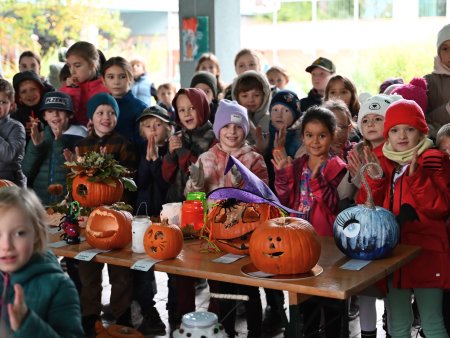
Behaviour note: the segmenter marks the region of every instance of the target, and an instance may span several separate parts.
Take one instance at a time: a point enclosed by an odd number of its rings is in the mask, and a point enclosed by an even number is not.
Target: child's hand
[[[15,295],[13,304],[8,304],[8,311],[10,324],[12,331],[17,331],[20,327],[22,323],[28,312],[28,309],[26,305],[24,297],[23,288],[19,284],[15,284],[14,289]]]
[[[320,168],[325,161],[326,161],[328,157],[324,155],[321,155],[317,164],[316,165],[313,169],[311,174],[311,178],[314,179],[318,177],[320,173]]]
[[[53,135],[54,133],[55,140],[57,140],[62,137],[63,131],[60,125],[58,126],[53,126],[52,129]]]
[[[286,151],[285,153],[284,147],[282,150],[278,149],[274,149],[273,153],[273,158],[271,161],[275,168],[278,170],[284,169],[286,167],[293,164],[292,163],[293,161],[291,157],[287,156]]]
[[[76,159],[80,158],[79,148],[77,147],[75,147],[75,153],[66,148],[63,150],[63,154],[66,162],[72,162]]]
[[[263,132],[262,133],[262,129],[259,125],[257,128],[256,126],[254,138],[255,138],[255,148],[258,153],[263,154],[267,148],[269,142],[269,138],[265,136]]]
[[[365,159],[365,163],[374,163],[379,165],[379,168],[382,168],[380,162],[378,158],[372,151],[369,146],[365,146],[363,150],[364,152]],[[383,173],[381,169],[381,171],[374,167],[375,166],[370,166],[367,170],[368,173],[370,177],[378,177],[376,176],[382,177]]]
[[[176,150],[182,148],[182,143],[181,134],[177,135],[174,135],[169,138],[169,152],[172,156]]]
[[[353,149],[349,151],[347,159],[348,161],[347,169],[349,170],[351,177],[357,177],[359,174],[360,170],[362,166],[362,163],[357,151]]]
[[[231,167],[232,180],[232,184],[234,187],[238,187],[241,185],[242,181],[242,176],[241,174],[235,165],[233,165],[232,169]]]
[[[147,141],[146,161],[155,161],[158,157],[158,147],[156,146],[155,137],[156,136],[150,136]]]
[[[417,163],[418,153],[418,149],[416,149],[413,154],[410,166],[409,167],[409,176],[413,175],[416,170],[418,165]]]
[[[30,117],[30,133],[31,139],[34,145],[36,145],[36,146],[40,144],[44,141],[44,131],[39,131],[39,124],[40,122],[38,118],[34,118]]]
[[[280,149],[285,147],[287,131],[286,127],[284,125],[275,135],[274,144],[274,148],[280,148]]]
[[[86,125],[87,129],[88,135],[92,135],[94,131],[94,128],[92,120],[90,119],[88,122],[87,127]]]
[[[200,159],[198,161],[198,166],[194,165],[196,164],[191,164],[189,168],[190,175],[190,179],[193,185],[198,187],[204,185],[204,176],[203,165]]]

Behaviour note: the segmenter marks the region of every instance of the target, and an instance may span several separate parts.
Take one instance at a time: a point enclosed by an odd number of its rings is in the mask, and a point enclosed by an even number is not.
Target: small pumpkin
[[[101,206],[93,210],[89,215],[86,226],[86,240],[92,247],[105,250],[116,249],[120,249],[125,247],[131,242],[132,236],[131,228],[132,216],[128,211],[120,210],[116,210],[106,206]]]
[[[250,258],[255,267],[261,271],[273,274],[299,274],[308,272],[316,265],[319,259],[321,251],[321,245],[316,232],[311,224],[305,220],[293,217],[279,217],[265,222],[257,228],[253,233],[250,240]]]
[[[229,253],[240,254],[248,254],[251,235],[258,225],[267,220],[273,218],[278,217],[282,214],[277,208],[267,203],[249,203],[237,201],[236,199],[228,199],[221,201],[209,211],[207,219],[211,240],[222,250]]]
[[[102,182],[93,182],[88,180],[89,177],[85,175],[78,175],[74,177],[72,184],[72,196],[74,200],[79,202],[82,207],[97,207],[103,205],[109,205],[121,200],[124,189],[123,183],[119,179],[111,178],[114,183],[113,184],[109,184]]]
[[[164,260],[175,258],[181,252],[183,245],[183,234],[181,230],[177,225],[169,224],[167,219],[163,219],[162,223],[154,223],[148,227],[144,235],[144,247],[146,254],[155,259]]]
[[[0,179],[0,188],[12,186],[16,186],[17,185],[13,182],[9,180],[4,179]]]
[[[399,240],[400,229],[394,214],[388,210],[374,205],[371,193],[370,188],[364,175],[365,170],[370,166],[378,166],[374,163],[369,163],[361,168],[361,176],[367,192],[367,200],[365,204],[348,208],[339,213],[333,225],[334,238],[337,246],[342,252],[351,258],[365,260],[372,260],[382,258],[388,255],[395,247]],[[381,170],[381,167],[377,167]]]

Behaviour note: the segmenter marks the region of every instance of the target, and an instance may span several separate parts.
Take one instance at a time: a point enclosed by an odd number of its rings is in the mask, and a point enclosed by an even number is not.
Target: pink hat
[[[415,101],[411,100],[401,99],[390,104],[386,111],[384,126],[384,130],[383,135],[387,140],[389,130],[393,127],[400,124],[405,124],[413,127],[417,129],[424,134],[427,134],[429,129],[425,120],[425,117],[423,112],[419,105]]]
[[[401,95],[405,99],[410,100],[414,100],[421,108],[424,113],[428,110],[427,81],[423,78],[413,78],[409,84],[400,85],[393,89],[390,94],[394,94]]]

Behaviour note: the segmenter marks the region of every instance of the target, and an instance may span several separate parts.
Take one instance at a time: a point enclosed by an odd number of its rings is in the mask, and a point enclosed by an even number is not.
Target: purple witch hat
[[[225,176],[234,164],[240,173],[245,184],[243,188],[224,187],[213,190],[208,194],[208,198],[215,199],[228,199],[233,198],[237,200],[249,203],[268,203],[276,207],[281,209],[287,213],[292,213],[299,214],[300,212],[289,208],[282,205],[280,201],[272,191],[265,183],[233,156],[229,156],[229,158],[224,173]]]

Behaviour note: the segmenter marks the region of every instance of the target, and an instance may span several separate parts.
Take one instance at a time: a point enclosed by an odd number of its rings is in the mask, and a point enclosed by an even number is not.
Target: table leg
[[[311,297],[310,296],[289,292],[289,323],[288,323],[285,336],[288,338],[301,338],[303,334],[303,324],[300,320],[300,309],[299,305],[304,301]]]

